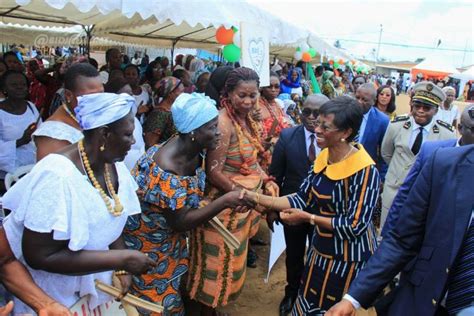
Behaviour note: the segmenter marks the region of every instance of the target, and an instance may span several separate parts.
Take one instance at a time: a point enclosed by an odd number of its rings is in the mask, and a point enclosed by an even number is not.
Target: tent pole
[[[177,44],[178,40],[173,40],[172,44],[171,53],[171,62],[170,60],[171,65],[171,69],[173,69],[174,65],[174,57],[175,45]]]
[[[94,25],[90,26],[84,26],[84,25],[82,26],[86,34],[87,38],[87,43],[86,48],[87,54],[90,58],[90,44],[92,37],[92,32],[94,28]]]

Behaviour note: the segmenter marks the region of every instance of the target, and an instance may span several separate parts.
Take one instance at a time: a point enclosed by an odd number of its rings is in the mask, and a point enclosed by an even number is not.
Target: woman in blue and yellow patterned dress
[[[246,197],[269,209],[279,210],[282,221],[291,225],[307,222],[315,226],[312,240],[298,294],[292,311],[292,315],[321,315],[342,298],[348,290],[350,284],[364,266],[376,247],[375,231],[372,221],[372,216],[379,192],[379,175],[374,163],[361,144],[350,144],[358,130],[363,117],[360,107],[353,98],[342,96],[325,103],[320,109],[320,114],[315,128],[318,146],[324,148],[316,159],[312,171],[304,181],[296,194],[275,198],[246,191]]]

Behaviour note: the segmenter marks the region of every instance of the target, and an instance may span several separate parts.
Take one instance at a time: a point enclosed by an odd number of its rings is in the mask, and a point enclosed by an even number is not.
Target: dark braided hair
[[[256,81],[258,89],[259,85],[259,77],[257,73],[252,69],[244,67],[240,67],[235,69],[230,72],[225,83],[224,92],[224,96],[228,97],[228,94],[234,90],[243,80],[245,82],[250,81]]]

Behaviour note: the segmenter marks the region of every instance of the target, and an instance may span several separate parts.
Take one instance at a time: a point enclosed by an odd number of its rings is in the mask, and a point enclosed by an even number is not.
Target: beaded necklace
[[[104,176],[107,189],[109,193],[112,197],[116,205],[113,207],[108,196],[102,188],[96,178],[90,165],[90,163],[84,148],[83,140],[78,141],[78,148],[82,165],[87,174],[95,189],[99,191],[101,197],[105,203],[108,210],[112,215],[116,216],[120,216],[123,211],[123,207],[120,202],[119,198],[115,191],[112,183],[109,169],[107,164],[105,165],[104,172]]]
[[[67,106],[67,105],[63,103],[62,106],[66,112],[72,119],[78,123],[79,123],[78,119],[76,117]]]
[[[259,155],[261,159],[261,163],[262,167],[266,166],[269,162],[271,157],[269,152],[265,150],[261,144],[260,134],[260,130],[256,122],[251,118],[250,114],[246,115],[246,120],[249,124],[250,132],[245,128],[242,127],[235,117],[235,113],[228,99],[224,98],[221,102],[231,120],[234,127],[236,131],[237,138],[239,142],[239,149],[243,162],[240,169],[240,173],[243,175],[247,175],[251,174],[251,172],[249,164],[250,158],[245,158],[243,140],[244,142],[244,135],[250,142],[254,148],[254,153],[251,155],[253,156]]]

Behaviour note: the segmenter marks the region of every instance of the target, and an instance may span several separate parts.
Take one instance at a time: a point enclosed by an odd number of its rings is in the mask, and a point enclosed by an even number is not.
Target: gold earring
[[[101,145],[103,146],[100,146],[100,150],[102,153],[105,149],[105,145]]]
[[[345,142],[347,140],[345,138],[341,138],[341,142]]]
[[[194,132],[191,133],[191,139],[193,143],[195,140],[194,136]]]

